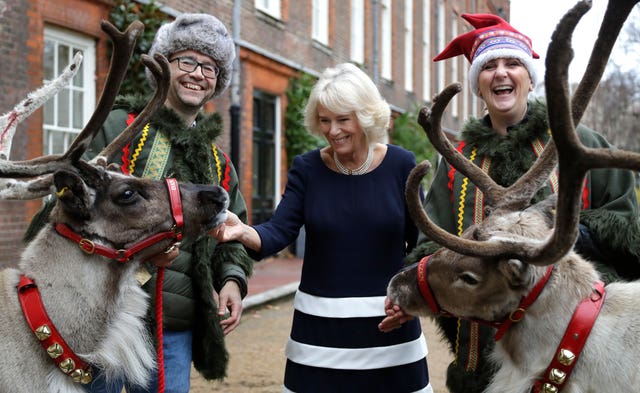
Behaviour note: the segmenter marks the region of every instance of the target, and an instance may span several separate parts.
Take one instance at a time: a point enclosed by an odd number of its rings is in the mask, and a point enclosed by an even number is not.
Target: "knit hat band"
[[[499,49],[506,49],[521,50],[525,52],[529,57],[533,57],[533,51],[529,39],[521,34],[504,30],[492,30],[479,35],[476,39],[472,48],[471,53],[472,63],[479,56],[488,51]]]
[[[478,96],[478,76],[485,63],[491,60],[499,58],[515,58],[521,60],[527,69],[534,87],[539,81],[538,73],[533,60],[539,58],[538,54],[533,51],[531,40],[526,36],[522,34],[501,18],[492,14],[461,14],[462,18],[468,21],[476,29],[465,33],[453,39],[441,53],[434,57],[434,61],[442,60],[463,54],[471,64],[469,72],[469,81],[472,92]]]

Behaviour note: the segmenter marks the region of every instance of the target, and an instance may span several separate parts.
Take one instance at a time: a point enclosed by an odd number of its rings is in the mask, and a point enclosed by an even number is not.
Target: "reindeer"
[[[143,54],[143,61],[156,79],[157,90],[144,110],[129,127],[93,160],[85,161],[81,157],[108,115],[123,78],[137,38],[143,30],[143,24],[136,20],[122,33],[105,21],[101,26],[114,42],[114,52],[104,91],[89,122],[64,154],[47,156],[25,161],[8,161],[10,143],[17,121],[24,118],[43,102],[42,96],[51,96],[79,67],[79,57],[59,80],[35,93],[3,118],[2,150],[0,164],[0,196],[4,199],[35,199],[54,193],[57,199],[48,223],[26,247],[16,268],[8,268],[0,272],[0,351],[8,357],[0,371],[0,392],[84,392],[82,385],[92,380],[92,366],[102,369],[107,380],[124,379],[141,385],[146,383],[155,364],[155,352],[144,322],[147,312],[148,296],[139,286],[135,277],[140,262],[173,246],[184,237],[194,237],[225,221],[228,196],[220,186],[179,185],[172,179],[165,182],[127,176],[111,170],[107,164],[129,139],[140,130],[166,98],[170,73],[167,60],[161,55],[152,58]],[[40,296],[41,303],[34,302]]]
[[[589,65],[572,101],[568,97],[567,71],[571,58],[570,38],[579,20],[590,7],[589,1],[579,3],[563,17],[555,31],[547,55],[545,80],[550,124],[553,140],[529,171],[509,188],[502,187],[455,150],[440,129],[441,116],[447,104],[460,89],[459,84],[449,86],[435,98],[431,111],[421,110],[419,122],[436,148],[447,160],[481,189],[488,203],[487,217],[481,224],[469,227],[460,237],[450,234],[431,221],[422,207],[419,197],[419,183],[429,169],[428,161],[416,166],[407,181],[407,199],[411,215],[419,228],[443,248],[394,276],[388,286],[388,298],[411,315],[455,316],[489,324],[497,328],[496,344],[490,356],[498,369],[485,393],[566,392],[572,393],[603,392],[637,392],[640,380],[640,282],[616,282],[604,287],[594,266],[572,251],[578,232],[579,210],[583,179],[591,168],[613,167],[640,170],[640,155],[626,151],[586,148],[577,137],[575,129],[601,76],[617,34],[636,1],[610,2]],[[532,206],[530,201],[557,164],[560,178],[557,201],[546,200]],[[585,318],[576,324],[572,316],[575,312]]]

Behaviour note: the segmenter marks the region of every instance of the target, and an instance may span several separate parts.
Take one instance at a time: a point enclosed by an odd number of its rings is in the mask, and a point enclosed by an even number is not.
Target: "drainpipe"
[[[380,0],[373,0],[373,17],[372,30],[373,42],[372,59],[373,77],[373,81],[377,86],[379,79],[379,16],[379,12]]]
[[[239,161],[240,130],[241,114],[240,89],[240,34],[241,10],[242,0],[234,0],[233,11],[232,32],[235,45],[236,56],[233,63],[233,69],[231,81],[231,95],[230,118],[231,126],[230,130],[231,160],[238,171]]]

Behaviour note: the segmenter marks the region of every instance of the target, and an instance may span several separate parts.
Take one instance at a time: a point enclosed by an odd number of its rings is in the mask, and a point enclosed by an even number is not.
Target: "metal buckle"
[[[82,238],[78,243],[81,249],[88,254],[93,254],[95,250],[95,246],[94,242],[88,239]]]
[[[526,310],[520,307],[511,312],[509,316],[509,320],[512,322],[516,323],[520,321],[524,318]]]

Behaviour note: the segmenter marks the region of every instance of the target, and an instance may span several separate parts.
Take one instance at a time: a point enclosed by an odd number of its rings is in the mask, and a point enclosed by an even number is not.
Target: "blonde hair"
[[[359,125],[363,129],[369,143],[380,142],[384,140],[390,121],[390,108],[369,76],[352,63],[343,63],[331,68],[326,68],[313,88],[305,108],[304,117],[304,123],[309,132],[316,135],[323,136],[319,123],[318,112],[318,105],[322,106],[332,113],[339,114],[347,114],[354,113]]]

